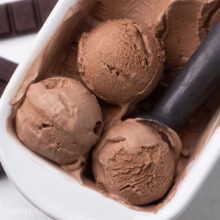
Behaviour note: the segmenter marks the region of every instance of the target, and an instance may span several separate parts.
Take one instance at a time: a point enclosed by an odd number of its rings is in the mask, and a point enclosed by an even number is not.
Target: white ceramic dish
[[[11,107],[9,102],[16,92],[29,66],[37,56],[51,36],[54,31],[70,6],[74,6],[77,0],[61,0],[57,5],[36,38],[31,49],[24,60],[19,66],[9,83],[0,101],[0,159],[7,174],[23,195],[37,207],[50,216],[56,219],[71,220],[75,219],[80,220],[110,220],[114,219],[127,220],[149,220],[174,219],[189,203],[215,164],[220,154],[220,128],[217,128],[208,143],[200,154],[188,168],[187,174],[183,180],[179,185],[176,193],[169,201],[169,202],[156,213],[140,212],[132,210],[113,200],[106,198],[97,192],[82,186],[71,177],[27,149],[14,137],[8,134],[6,126],[7,119],[10,114]],[[220,118],[219,113],[216,123]],[[215,123],[213,123],[213,128],[215,127]]]

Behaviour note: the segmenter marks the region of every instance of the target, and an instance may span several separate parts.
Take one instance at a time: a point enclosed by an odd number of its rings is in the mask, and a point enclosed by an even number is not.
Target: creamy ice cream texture
[[[165,47],[166,59],[166,69],[180,68],[185,63],[202,41],[208,32],[218,20],[220,16],[219,4],[219,0],[126,0],[128,1],[120,0],[100,0],[92,13],[92,17],[96,22],[111,19],[129,18],[143,26],[148,26],[151,32],[156,35]]]
[[[144,108],[141,107],[141,103],[137,106],[136,111],[149,110],[152,103],[160,98],[161,94],[178,72],[178,71],[192,54],[219,17],[219,0],[177,0],[173,1],[165,0],[150,0],[144,1],[140,0],[134,1],[114,0],[88,1],[80,0],[76,7],[69,10],[53,37],[42,51],[39,56],[33,63],[27,73],[18,92],[12,101],[13,109],[14,114],[26,96],[26,92],[29,86],[32,87],[33,82],[41,80],[53,73],[81,80],[76,67],[78,40],[81,33],[88,32],[95,27],[101,22],[111,19],[131,19],[135,25],[141,28],[143,35],[149,37],[147,50],[151,49],[150,35],[153,40],[155,36],[165,49],[165,69],[162,80],[155,91],[144,102]],[[180,134],[183,144],[183,148],[176,162],[177,169],[172,181],[174,185],[171,190],[171,193],[175,192],[176,184],[184,176],[184,171],[191,160],[203,145],[199,141],[201,136],[204,144],[212,129],[211,125],[206,129],[207,125],[215,110],[219,107],[219,103],[218,99],[220,92],[218,88],[212,96],[190,120],[185,130]],[[115,184],[111,167],[108,169],[109,181],[100,180],[96,182],[102,183],[109,192],[109,197],[113,193],[122,196],[123,200],[127,200],[130,192],[125,189],[122,194],[117,191],[123,183],[119,184]],[[113,119],[112,112],[119,112],[116,108],[110,105],[101,105],[104,118]],[[161,152],[164,157],[164,161],[172,156],[170,149],[162,150],[159,146],[156,152]],[[114,144],[119,166],[123,163],[123,159],[118,157],[118,150],[121,142]],[[81,182],[98,190],[96,183],[91,184],[87,184],[86,177],[80,176]],[[84,35],[82,42],[86,42],[86,40],[96,34],[95,29],[91,32]],[[148,173],[156,173],[157,162],[156,158],[147,160],[154,164],[155,171],[153,168]],[[150,127],[146,127],[142,130],[148,130],[152,136],[158,137],[158,134]],[[118,163],[112,163],[111,154],[107,157],[103,152],[105,156],[104,162],[110,161],[111,166],[115,166]],[[119,123],[122,116],[125,116],[126,110],[118,116],[118,121],[113,120],[112,125]],[[155,193],[149,194],[148,202],[158,199]],[[135,167],[136,159],[126,162],[131,168]],[[95,151],[101,154],[100,143],[104,141],[106,136],[104,132],[103,138]],[[166,146],[167,142],[159,137],[158,142],[162,145]],[[129,157],[130,151],[125,147],[124,158]],[[147,163],[139,154],[140,164]],[[164,192],[161,188],[160,196],[163,196],[165,189],[169,187],[164,185]],[[104,169],[99,173],[105,174],[103,163],[98,165]],[[144,181],[148,181],[146,176],[145,179],[140,172],[140,176]],[[141,42],[140,36],[136,37],[137,42]],[[172,174],[169,174],[166,179],[171,179]],[[141,201],[129,200],[137,204]],[[139,199],[145,202],[141,195]],[[141,210],[147,210],[145,205]],[[109,132],[114,133],[110,127]],[[54,155],[46,150],[49,155]],[[168,166],[172,167],[172,161]],[[145,143],[144,138],[140,140]],[[25,105],[26,98],[22,105]],[[103,148],[108,149],[109,145]],[[128,134],[122,134],[127,137]],[[121,201],[120,197],[116,198]],[[159,186],[155,183],[155,187]]]
[[[99,25],[89,33],[83,34],[79,42],[78,57],[78,68],[83,81],[90,90],[99,97],[108,103],[113,104],[120,105],[124,103],[130,102],[142,96],[143,97],[151,92],[158,82],[163,69],[164,55],[156,39],[150,34],[148,30],[144,32],[141,27],[141,26],[130,20],[126,19],[120,20],[112,20],[102,23]]]
[[[159,199],[166,193],[172,183],[175,172],[176,155],[175,154],[175,146],[171,146],[168,141],[165,140],[159,131],[149,125],[138,122],[134,119],[128,119],[108,130],[101,141],[93,152],[93,171],[97,184],[98,184],[110,193],[112,193],[135,205],[144,205]]]
[[[52,161],[62,165],[72,163],[85,157],[98,140],[102,130],[103,125],[101,109],[94,95],[93,95],[79,82],[73,79],[64,77],[52,77],[31,85],[27,92],[25,100],[17,112],[16,117],[16,130],[19,138],[27,147]]]

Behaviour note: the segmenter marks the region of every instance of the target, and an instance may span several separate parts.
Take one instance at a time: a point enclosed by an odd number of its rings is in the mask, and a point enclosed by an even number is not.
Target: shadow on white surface
[[[217,164],[213,170],[195,198],[189,206],[184,212],[177,220],[219,220],[220,218],[220,189],[219,191],[220,183],[220,159]]]
[[[219,220],[220,214],[220,192],[219,188],[220,184],[220,160],[201,189],[198,194],[189,206],[180,217],[175,220]],[[53,220],[42,213],[26,200],[16,189],[13,185],[8,179],[5,175],[0,175],[0,219],[9,220]]]
[[[2,177],[0,174],[0,219],[3,220],[40,220],[38,219],[45,220],[51,220],[51,219],[43,214],[29,203],[26,199],[22,197],[22,196],[4,174]]]

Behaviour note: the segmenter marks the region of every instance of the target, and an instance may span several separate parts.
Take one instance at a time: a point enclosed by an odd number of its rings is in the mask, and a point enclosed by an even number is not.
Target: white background
[[[220,160],[212,172],[197,196],[196,197],[185,211],[177,220],[220,220]],[[5,174],[0,174],[0,220],[51,220],[51,219],[38,210],[20,194],[6,176]],[[31,44],[36,34],[31,34],[24,36],[15,38],[7,40],[0,40],[0,56],[11,60],[18,63],[21,62],[24,56]],[[0,0],[0,4],[2,3],[12,1],[10,0]]]

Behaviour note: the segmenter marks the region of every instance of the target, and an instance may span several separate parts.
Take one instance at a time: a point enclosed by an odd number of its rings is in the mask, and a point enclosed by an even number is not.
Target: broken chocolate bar
[[[10,34],[11,33],[11,29],[8,17],[8,12],[6,6],[7,5],[0,5],[0,22],[1,20],[0,25],[0,36],[6,36]]]
[[[15,70],[17,66],[17,64],[15,63],[0,57],[0,96],[1,96],[6,86]]]
[[[9,13],[11,18],[12,18],[11,21],[14,25],[15,31],[16,33],[20,33],[32,31],[36,30],[38,26],[36,18],[32,1],[17,1],[19,2],[15,2],[12,4],[8,4]]]
[[[27,33],[38,31],[43,24],[47,18],[49,14],[55,5],[57,1],[58,0],[21,0],[23,1],[18,1],[10,3],[0,5],[0,38],[3,38],[15,36]]]
[[[35,8],[38,10],[36,10],[38,21],[41,24],[43,24],[46,20],[51,11],[55,5],[57,1],[53,0],[34,0],[34,2]]]
[[[0,98],[1,96],[2,95],[7,84],[3,82],[0,81]]]

